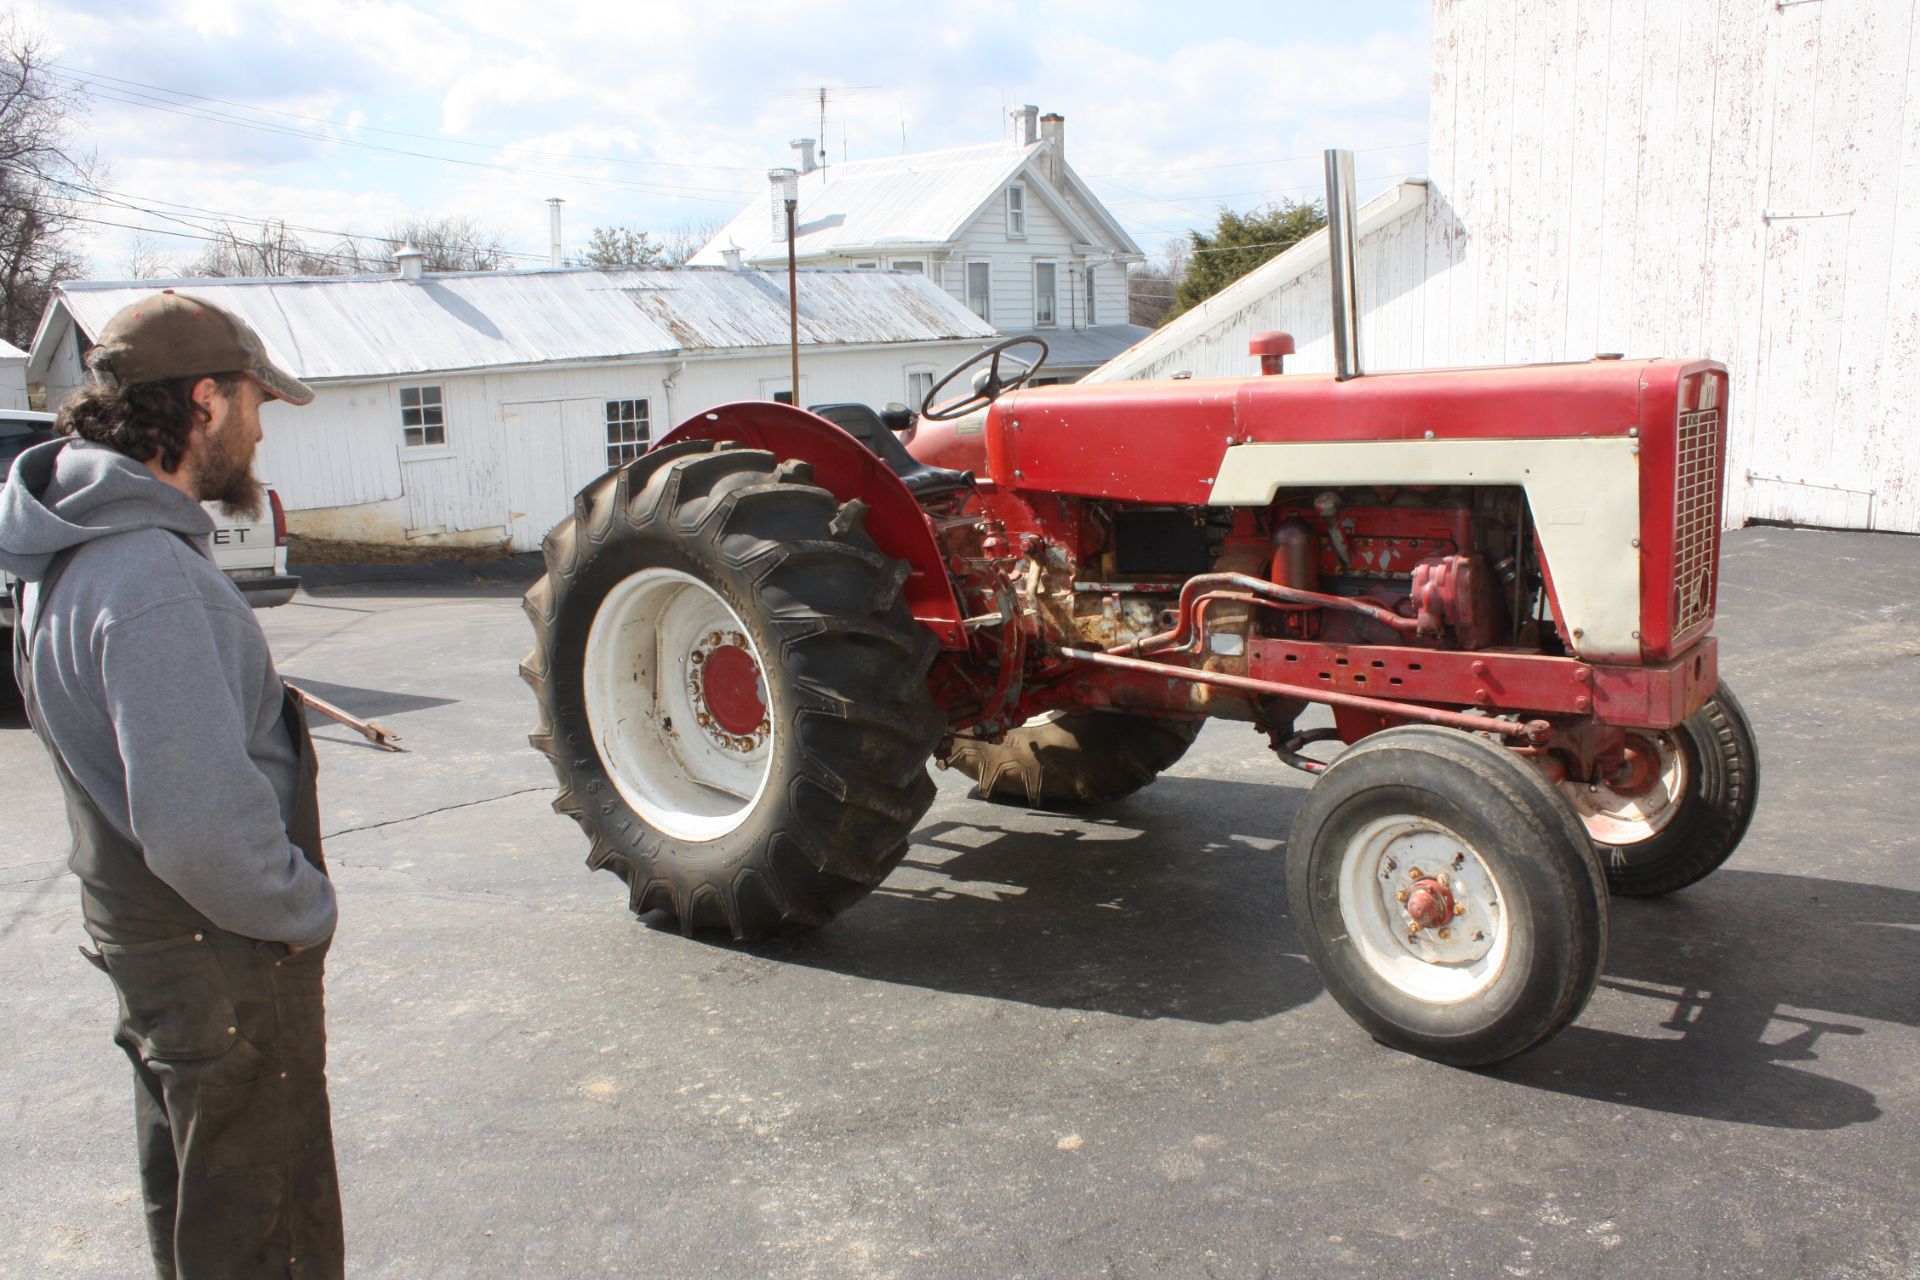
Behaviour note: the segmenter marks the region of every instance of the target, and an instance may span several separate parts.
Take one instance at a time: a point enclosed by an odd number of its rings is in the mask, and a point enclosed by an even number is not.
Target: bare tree
[[[94,155],[81,150],[73,139],[73,123],[85,108],[79,93],[51,73],[41,39],[25,29],[11,12],[0,19],[0,338],[24,348],[30,341],[55,284],[84,274],[85,263],[72,245],[79,210],[75,197],[89,190],[99,175]]]
[[[661,237],[661,265],[677,266],[683,264],[715,237],[727,224],[727,220],[716,216],[684,220]]]
[[[154,240],[146,232],[136,231],[128,238],[126,254],[122,262],[122,273],[126,279],[141,280],[165,278],[178,274],[170,257],[158,248]]]
[[[282,221],[269,221],[259,224],[219,224],[214,238],[187,269],[187,276],[207,278],[313,276],[338,275],[358,269],[359,258],[351,246],[344,245],[331,252],[310,247]]]
[[[511,266],[513,257],[503,232],[458,215],[435,218],[412,218],[389,226],[384,237],[387,259],[381,270],[391,270],[391,255],[406,243],[425,254],[424,270],[440,272],[492,271]]]

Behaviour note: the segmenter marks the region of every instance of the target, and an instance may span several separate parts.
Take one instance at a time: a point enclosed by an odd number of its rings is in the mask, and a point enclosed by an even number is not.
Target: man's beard
[[[264,488],[252,471],[254,450],[251,443],[236,431],[215,436],[214,448],[202,459],[197,479],[200,501],[216,503],[222,513],[232,518],[256,521],[262,518],[265,504]]]

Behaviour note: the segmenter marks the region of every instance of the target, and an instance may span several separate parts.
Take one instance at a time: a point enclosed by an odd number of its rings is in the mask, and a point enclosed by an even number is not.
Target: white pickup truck
[[[298,578],[288,574],[285,512],[276,493],[268,489],[270,513],[258,522],[235,522],[209,506],[217,525],[212,537],[215,561],[232,579],[253,607],[271,607],[289,602],[299,585]],[[31,446],[53,438],[54,414],[20,410],[0,410],[0,482],[4,482],[16,457]],[[0,569],[0,632],[14,626],[13,608],[9,592],[13,578]],[[11,636],[0,637],[0,653],[10,653]],[[10,680],[10,662],[0,660],[0,668],[6,668]]]

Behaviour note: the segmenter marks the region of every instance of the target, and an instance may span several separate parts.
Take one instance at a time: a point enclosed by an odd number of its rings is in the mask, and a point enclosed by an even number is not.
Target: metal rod
[[[790,307],[791,401],[797,407],[801,406],[797,319],[797,276],[796,233],[797,201],[790,199],[785,201]]]
[[[1417,619],[1403,618],[1371,602],[1288,587],[1244,574],[1227,572],[1197,575],[1186,582],[1178,604],[1179,620],[1174,630],[1153,635],[1108,650],[1118,654],[1135,654],[1180,646],[1190,639],[1195,621],[1195,604],[1202,594],[1222,588],[1235,588],[1274,600],[1295,604],[1354,612],[1402,633],[1417,632]]]
[[[1328,149],[1325,153],[1327,218],[1333,317],[1332,331],[1337,380],[1344,381],[1361,375],[1356,276],[1357,234],[1355,222],[1355,184],[1352,151]]]
[[[401,753],[407,750],[397,745],[401,738],[376,721],[362,720],[307,691],[289,683],[284,687],[305,705],[359,733],[375,746],[391,752]]]
[[[1201,670],[1089,650],[1063,649],[1056,651],[1064,659],[1195,683],[1216,685],[1241,691],[1356,709],[1401,719],[1431,723],[1472,732],[1492,733],[1511,738],[1542,740],[1551,730],[1546,721],[1515,722],[1317,688]]]

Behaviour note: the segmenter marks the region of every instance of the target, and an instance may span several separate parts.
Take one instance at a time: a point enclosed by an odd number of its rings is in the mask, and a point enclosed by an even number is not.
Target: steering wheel
[[[923,418],[936,421],[956,419],[990,404],[1001,395],[1026,384],[1045,362],[1049,349],[1045,340],[1029,335],[1006,339],[984,349],[956,365],[935,382],[925,397],[920,411]],[[935,408],[935,399],[944,388],[983,360],[990,360],[989,366],[975,377],[971,394]],[[1001,358],[1003,353],[1022,344],[1031,344],[1039,348],[1038,357],[1010,379],[1001,378]]]

